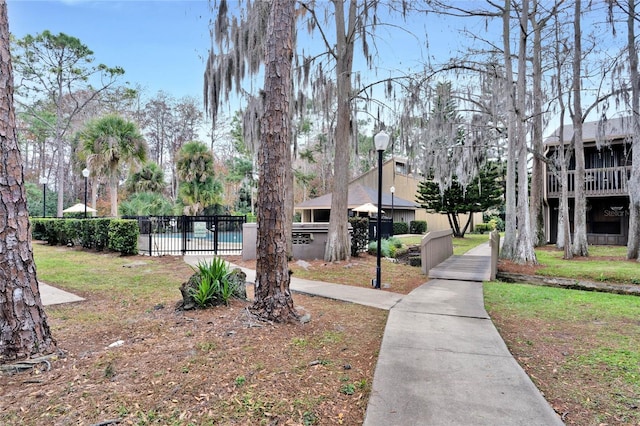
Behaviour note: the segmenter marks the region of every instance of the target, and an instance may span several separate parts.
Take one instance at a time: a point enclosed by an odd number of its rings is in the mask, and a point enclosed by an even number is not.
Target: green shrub
[[[63,221],[59,219],[53,219],[48,222],[47,227],[46,238],[49,245],[55,246],[63,243]]]
[[[505,230],[505,226],[504,221],[499,215],[494,213],[490,214],[485,213],[484,215],[483,213],[483,222],[486,223],[490,224],[492,226],[491,230],[499,230],[497,231],[502,232]]]
[[[489,232],[493,230],[495,228],[493,228],[491,223],[482,223],[475,226],[475,232],[480,234],[484,234],[485,232]]]
[[[393,222],[393,234],[396,235],[406,234],[409,233],[408,223],[404,222]]]
[[[82,247],[87,248],[91,248],[95,247],[96,236],[95,229],[95,220],[83,220],[80,224],[80,240]]]
[[[427,229],[427,225],[426,221],[415,220],[410,222],[409,229],[409,233],[414,234],[422,234],[426,233]]]
[[[60,222],[60,227],[61,233],[60,244],[72,246],[79,242],[79,240],[81,233],[80,227],[82,220],[80,219],[67,219]]]
[[[369,243],[369,219],[367,218],[353,217],[355,218],[349,218],[349,222],[352,226],[351,243],[351,256],[356,257],[362,252],[366,251]]]
[[[403,244],[401,240],[399,238],[395,237],[390,237],[388,240],[390,244],[396,248],[401,248]]]
[[[204,308],[215,304],[217,292],[219,294],[219,283],[217,280],[213,280],[209,275],[200,275],[200,278],[197,287],[190,289],[190,293],[199,308]]]
[[[223,303],[227,306],[229,301],[236,293],[236,286],[229,278],[230,273],[228,264],[221,257],[215,257],[209,262],[206,261],[198,263],[197,268],[193,268],[196,273],[200,278],[200,282],[195,290],[191,290],[191,295],[197,303],[199,307],[204,307]]]
[[[391,258],[395,258],[399,248],[403,245],[400,240],[392,237],[391,239],[381,239],[381,256]],[[377,241],[371,241],[368,246],[368,250],[369,254],[376,255],[377,253]]]
[[[46,226],[45,219],[31,218],[32,234],[32,238],[36,240],[46,240]]]
[[[138,254],[137,243],[139,232],[137,220],[124,220],[111,218],[89,219],[45,218],[31,218],[32,228],[32,238],[46,241],[50,245],[80,245],[86,248],[93,248],[100,250],[107,248],[120,252],[124,255]]]
[[[95,248],[98,250],[103,250],[109,246],[109,231],[110,223],[112,219],[106,218],[102,218],[98,219],[94,219],[90,220],[94,228]]]
[[[496,216],[487,222],[492,226],[491,230],[497,230],[501,232],[505,231],[505,223],[500,217]]]
[[[108,229],[108,248],[112,250],[120,252],[123,255],[132,255],[138,253],[138,244],[139,228],[136,220],[122,219],[112,219]]]

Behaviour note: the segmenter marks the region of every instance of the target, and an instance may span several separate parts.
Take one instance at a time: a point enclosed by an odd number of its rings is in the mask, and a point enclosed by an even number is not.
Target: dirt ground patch
[[[293,277],[329,282],[368,288],[372,287],[371,280],[375,278],[377,260],[376,256],[367,253],[363,253],[356,257],[352,257],[349,261],[335,262],[327,262],[321,259],[289,262],[289,268],[293,273]],[[407,294],[424,283],[429,279],[421,273],[421,267],[413,267],[387,259],[381,259],[381,278],[382,290],[403,294]],[[243,261],[240,256],[227,256],[229,261],[236,265],[255,270],[256,260]]]
[[[378,353],[387,316],[385,311],[327,299],[294,294],[294,304],[300,311],[311,314],[311,322],[304,324],[259,324],[247,314],[248,301],[235,300],[230,306],[198,311],[176,312],[173,304],[181,299],[176,282],[174,303],[165,303],[160,295],[157,300],[144,300],[142,304],[126,302],[117,295],[96,291],[75,292],[86,298],[85,302],[46,308],[50,325],[63,354],[48,367],[44,362],[31,372],[0,376],[0,425],[88,425],[113,420],[113,424],[162,425],[255,424],[284,425],[340,424],[357,425],[363,421]],[[159,272],[188,277],[193,271],[171,257],[156,258],[140,257],[143,262],[161,263]],[[252,286],[248,287],[248,296],[252,298]]]
[[[311,322],[304,324],[260,324],[246,314],[250,301],[235,300],[229,307],[183,312],[173,309],[180,298],[179,285],[193,272],[179,257],[131,257],[126,263],[144,262],[152,277],[165,276],[175,281],[168,292],[136,294],[136,286],[154,285],[152,280],[126,284],[127,296],[111,290],[65,288],[85,298],[85,302],[46,308],[51,328],[63,354],[49,366],[43,363],[30,372],[0,376],[0,425],[91,425],[95,424],[162,425],[264,424],[269,425],[359,425],[363,422],[387,315],[386,311],[294,293],[294,304],[302,312],[311,314]],[[594,330],[580,327],[553,336],[537,334],[549,324],[522,322],[506,314],[492,318],[515,356],[557,411],[571,424],[579,425],[593,418],[593,408],[566,400],[556,366],[574,350],[573,342],[580,341],[587,345]],[[376,256],[363,255],[348,262],[328,263],[320,260],[289,264],[295,276],[369,288],[375,274]],[[426,281],[420,269],[383,260],[383,281],[389,291],[406,294]],[[500,270],[535,274],[535,269],[501,262]],[[585,377],[580,379],[585,393],[596,392],[598,384]],[[255,264],[235,257],[227,259],[238,265],[254,269]],[[115,255],[99,254],[102,265],[118,259]]]

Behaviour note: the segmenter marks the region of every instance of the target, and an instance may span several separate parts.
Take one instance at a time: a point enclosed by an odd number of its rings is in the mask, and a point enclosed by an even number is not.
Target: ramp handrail
[[[430,231],[421,239],[421,255],[422,273],[427,275],[431,269],[448,258],[453,255],[453,242],[452,238],[453,232],[450,228],[449,230],[434,231]]]

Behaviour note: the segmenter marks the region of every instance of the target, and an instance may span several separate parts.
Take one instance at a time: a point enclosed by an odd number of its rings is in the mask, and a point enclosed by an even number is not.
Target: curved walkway
[[[482,282],[490,277],[490,248],[486,243],[462,256],[452,256],[429,273],[430,281],[410,293],[391,309],[383,338],[364,424],[370,426],[389,425],[562,425],[563,423],[510,353],[484,308]]]
[[[430,280],[407,295],[403,295],[379,290],[292,278],[290,287],[294,291],[390,310],[380,350],[364,424],[369,426],[450,425],[513,425],[540,426],[559,425],[563,423],[510,353],[484,309],[482,281],[488,279],[490,272],[490,252],[488,242],[462,256],[452,256],[430,272]],[[41,283],[41,298],[45,305],[83,300]],[[184,256],[187,263],[196,265],[201,258],[197,256]],[[255,271],[244,269],[249,282],[255,281]]]
[[[482,281],[490,279],[490,250],[487,242],[462,256],[453,256],[430,271],[428,282],[406,295],[371,289],[300,279],[292,276],[290,288],[294,291],[390,310],[380,350],[364,424],[368,426],[453,425],[505,425],[547,426],[564,424],[510,353],[484,308]],[[243,268],[249,282],[255,282],[255,271]],[[200,258],[187,255],[185,262],[195,265]]]

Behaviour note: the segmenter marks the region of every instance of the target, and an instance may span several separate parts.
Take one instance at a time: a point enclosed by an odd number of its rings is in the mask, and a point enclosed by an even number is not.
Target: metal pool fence
[[[214,215],[216,216],[150,216],[126,217],[130,219],[137,219],[140,228],[139,247],[139,254],[158,255],[212,254],[242,254],[242,231],[243,225],[246,221],[246,216]]]

